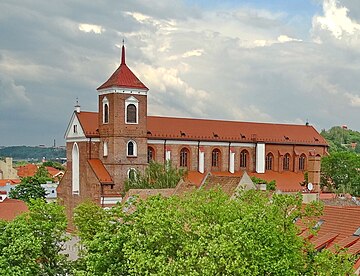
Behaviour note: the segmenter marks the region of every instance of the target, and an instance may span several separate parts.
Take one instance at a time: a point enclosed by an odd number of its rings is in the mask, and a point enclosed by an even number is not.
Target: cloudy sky
[[[54,138],[59,146],[65,144],[63,136],[77,97],[83,110],[97,111],[97,87],[105,81],[119,65],[120,47],[124,38],[127,49],[127,64],[150,90],[148,98],[149,114],[157,115],[303,124],[308,120],[319,130],[336,125],[347,124],[351,129],[360,130],[360,0],[204,0],[105,0],[69,0],[59,1],[37,0],[1,0],[0,5],[0,145],[52,145]]]

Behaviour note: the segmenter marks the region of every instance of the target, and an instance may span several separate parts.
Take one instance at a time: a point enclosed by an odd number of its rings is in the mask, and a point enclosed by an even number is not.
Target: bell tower
[[[147,165],[147,95],[148,89],[135,75],[129,68],[126,63],[125,46],[123,45],[120,65],[105,83],[100,86],[97,90],[99,94],[99,113],[98,120],[100,140],[100,144],[99,157],[102,161],[112,177],[115,185],[112,187],[118,191],[122,191],[124,187],[124,181],[128,177],[131,170],[138,170],[143,171]]]

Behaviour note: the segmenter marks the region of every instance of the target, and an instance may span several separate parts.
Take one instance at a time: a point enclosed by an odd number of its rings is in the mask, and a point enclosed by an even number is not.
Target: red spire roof
[[[144,89],[148,90],[148,89],[135,75],[127,66],[125,62],[125,47],[123,44],[122,48],[122,52],[121,63],[117,70],[113,73],[109,79],[96,90],[98,90],[112,87],[133,88],[140,89]]]

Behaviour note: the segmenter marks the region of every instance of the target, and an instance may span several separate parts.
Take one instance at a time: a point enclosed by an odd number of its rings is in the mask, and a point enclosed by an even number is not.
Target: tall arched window
[[[105,141],[103,144],[103,156],[106,157],[108,156],[108,143]]]
[[[136,180],[137,176],[137,170],[133,168],[130,168],[127,173],[129,181],[130,180]]]
[[[109,123],[109,102],[107,98],[105,96],[102,101],[103,105],[103,123],[105,124]]]
[[[265,161],[265,170],[273,170],[273,155],[272,153],[268,153],[266,156]]]
[[[128,105],[127,106],[127,123],[137,123],[137,115],[136,106],[134,104],[130,104]]]
[[[131,141],[133,140],[129,141],[128,140],[127,147],[127,156],[133,156],[133,157],[137,156],[137,146],[135,142],[136,141]]]
[[[214,149],[212,152],[212,167],[219,167],[220,163],[220,157],[221,153],[219,149]]]
[[[189,150],[186,148],[182,148],[180,152],[180,167],[189,167]]]
[[[77,143],[75,143],[73,144],[72,155],[72,194],[76,194],[78,195],[80,194],[79,177],[79,149]]]
[[[242,150],[244,151],[241,151],[240,156],[240,167],[243,168],[247,168],[247,164],[248,152],[246,150]]]
[[[300,171],[304,171],[305,170],[306,158],[305,154],[301,154],[301,156],[299,158],[299,169]]]
[[[150,162],[155,160],[155,152],[153,148],[152,147],[148,147],[147,157],[148,161],[149,164]]]
[[[290,155],[288,152],[283,158],[283,169],[284,171],[288,171],[290,168]]]

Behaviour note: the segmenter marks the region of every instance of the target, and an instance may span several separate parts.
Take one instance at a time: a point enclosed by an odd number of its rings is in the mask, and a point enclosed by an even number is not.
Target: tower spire
[[[122,52],[121,60],[121,64],[125,64],[123,65],[127,64],[125,62],[125,51],[124,40],[123,38]]]

